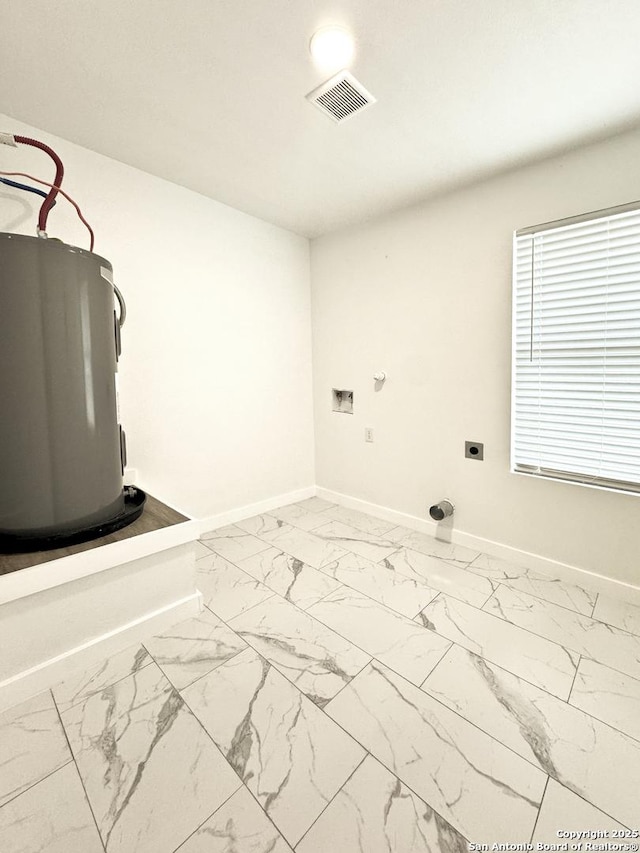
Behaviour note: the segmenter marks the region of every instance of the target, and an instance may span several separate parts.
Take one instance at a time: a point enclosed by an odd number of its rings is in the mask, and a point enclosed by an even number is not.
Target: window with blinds
[[[512,471],[640,493],[640,206],[636,204],[519,231],[514,236],[514,319],[512,429]]]

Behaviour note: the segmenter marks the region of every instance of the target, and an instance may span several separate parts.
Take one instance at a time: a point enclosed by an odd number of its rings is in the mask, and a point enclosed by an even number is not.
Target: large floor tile
[[[422,689],[541,769],[562,784],[628,826],[640,824],[640,744],[588,715],[475,655],[454,646],[424,683]]]
[[[300,560],[316,569],[320,568],[344,555],[346,551],[333,542],[320,538],[313,533],[298,529],[288,524],[280,522],[280,527],[261,534],[269,544]]]
[[[223,802],[239,787],[239,780],[190,711],[154,663],[63,713],[63,721],[79,770],[108,853],[171,853]]]
[[[6,803],[46,776],[70,761],[71,757],[57,711],[50,692],[46,692],[0,714],[0,805]]]
[[[640,637],[534,597],[506,587],[500,587],[484,606],[484,610],[505,620],[562,645],[566,648],[639,679],[640,677]]]
[[[593,618],[601,621],[636,635],[640,635],[640,605],[624,601],[600,594],[597,601],[593,614]]]
[[[339,582],[331,579],[327,574],[308,565],[276,548],[269,547],[267,550],[239,562],[239,567],[273,591],[302,609],[306,609],[340,586]]]
[[[176,688],[181,689],[212,670],[246,648],[246,643],[206,607],[198,616],[181,622],[164,632],[145,641],[145,647],[170,681]]]
[[[295,504],[306,510],[314,512],[322,512],[335,506],[335,504],[319,497],[312,497],[298,502]]]
[[[72,761],[0,809],[0,850],[4,853],[104,853],[104,849],[75,766]]]
[[[438,594],[438,590],[431,587],[420,578],[403,576],[385,562],[376,563],[354,554],[350,553],[338,560],[323,567],[322,571],[344,584],[365,594],[388,607],[406,616],[412,618]]]
[[[342,506],[337,505],[326,510],[323,514],[327,520],[331,519],[342,522],[365,533],[378,537],[383,537],[390,531],[397,527],[394,523],[385,521],[365,513]]]
[[[229,525],[204,533],[201,537],[201,541],[209,548],[232,562],[245,558],[266,549],[268,545],[239,526],[235,525]]]
[[[390,556],[398,550],[398,545],[381,537],[370,533],[366,533],[356,528],[339,521],[330,521],[314,531],[315,535],[344,549],[376,562]]]
[[[450,642],[425,629],[412,620],[393,611],[354,590],[343,587],[312,607],[309,613],[415,684],[420,685],[450,647]]]
[[[298,504],[292,504],[269,512],[269,514],[278,519],[300,529],[309,531],[325,524],[329,519],[325,517],[325,513],[305,509]]]
[[[230,622],[231,627],[262,656],[268,660],[316,704],[323,706],[372,659],[346,639],[296,607],[280,598],[275,597],[253,608]]]
[[[247,650],[189,687],[183,693],[189,705],[288,842],[294,846],[365,756],[364,750],[268,663],[251,650]]]
[[[640,741],[640,681],[589,659],[582,658],[570,697],[571,704]]]
[[[368,756],[296,847],[296,853],[403,853],[468,853],[468,843],[460,834],[375,759]]]
[[[485,577],[496,584],[501,583],[513,588],[591,617],[597,594],[584,588],[507,561],[481,553],[468,567],[470,571]]]
[[[568,698],[580,656],[557,644],[447,596],[441,595],[425,608],[416,620],[426,627],[522,678],[563,699]]]
[[[387,538],[405,547],[426,555],[439,558],[461,567],[466,567],[478,556],[479,552],[470,548],[441,540],[424,533],[403,527],[396,527],[387,533]]]
[[[206,821],[175,853],[291,853],[290,847],[244,785]]]
[[[489,843],[530,838],[546,781],[544,773],[434,699],[378,663],[372,663],[343,690],[326,708],[327,713],[466,838]]]
[[[481,607],[491,595],[495,587],[490,581],[447,561],[406,548],[402,549],[381,562],[383,566],[395,571],[399,574],[426,584],[435,589],[476,607]]]
[[[271,533],[276,532],[285,525],[284,521],[271,514],[261,514],[259,515],[250,517],[237,522],[236,526],[255,537],[265,537]]]
[[[145,649],[141,645],[137,644],[113,654],[91,666],[85,668],[70,676],[66,680],[52,688],[53,695],[61,713],[92,695],[101,691],[106,687],[138,671],[150,663],[151,659]]]
[[[197,561],[196,583],[203,596],[203,601],[217,616],[226,621],[257,604],[269,598],[275,593],[253,577],[218,555],[212,555],[208,558],[203,558]]]
[[[580,833],[591,830],[602,830],[611,832],[625,828],[610,817],[550,778],[544,797],[532,840],[533,844],[561,844],[568,836],[559,837],[558,831]],[[593,840],[594,844],[607,843],[607,836],[601,836],[600,840]],[[573,838],[585,838],[581,834]],[[617,839],[609,839],[609,843],[613,840],[615,844]]]
[[[194,548],[195,558],[198,559],[204,556],[210,555],[211,549],[206,546],[203,542],[197,541],[193,543]]]

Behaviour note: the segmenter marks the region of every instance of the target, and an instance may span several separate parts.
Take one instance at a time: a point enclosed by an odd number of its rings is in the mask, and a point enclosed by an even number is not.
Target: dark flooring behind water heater
[[[0,554],[0,575],[37,565],[130,538],[187,521],[190,519],[151,496],[147,495],[144,513],[135,521],[129,525],[106,536],[78,544],[52,550],[27,553]]]

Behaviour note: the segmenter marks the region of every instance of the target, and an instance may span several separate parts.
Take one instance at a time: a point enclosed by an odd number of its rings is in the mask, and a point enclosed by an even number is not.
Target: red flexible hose
[[[16,135],[14,138],[15,142],[32,146],[38,148],[46,153],[53,159],[56,166],[56,172],[54,184],[39,210],[38,225],[39,230],[45,232],[48,214],[53,204],[64,175],[64,168],[61,160],[54,150],[45,144],[37,140],[31,138]]]

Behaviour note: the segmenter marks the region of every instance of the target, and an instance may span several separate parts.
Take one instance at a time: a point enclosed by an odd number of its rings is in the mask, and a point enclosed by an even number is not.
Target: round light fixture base
[[[323,71],[328,72],[348,67],[354,57],[354,42],[350,33],[343,27],[335,25],[329,25],[321,28],[315,32],[310,42],[309,49],[316,66]]]

